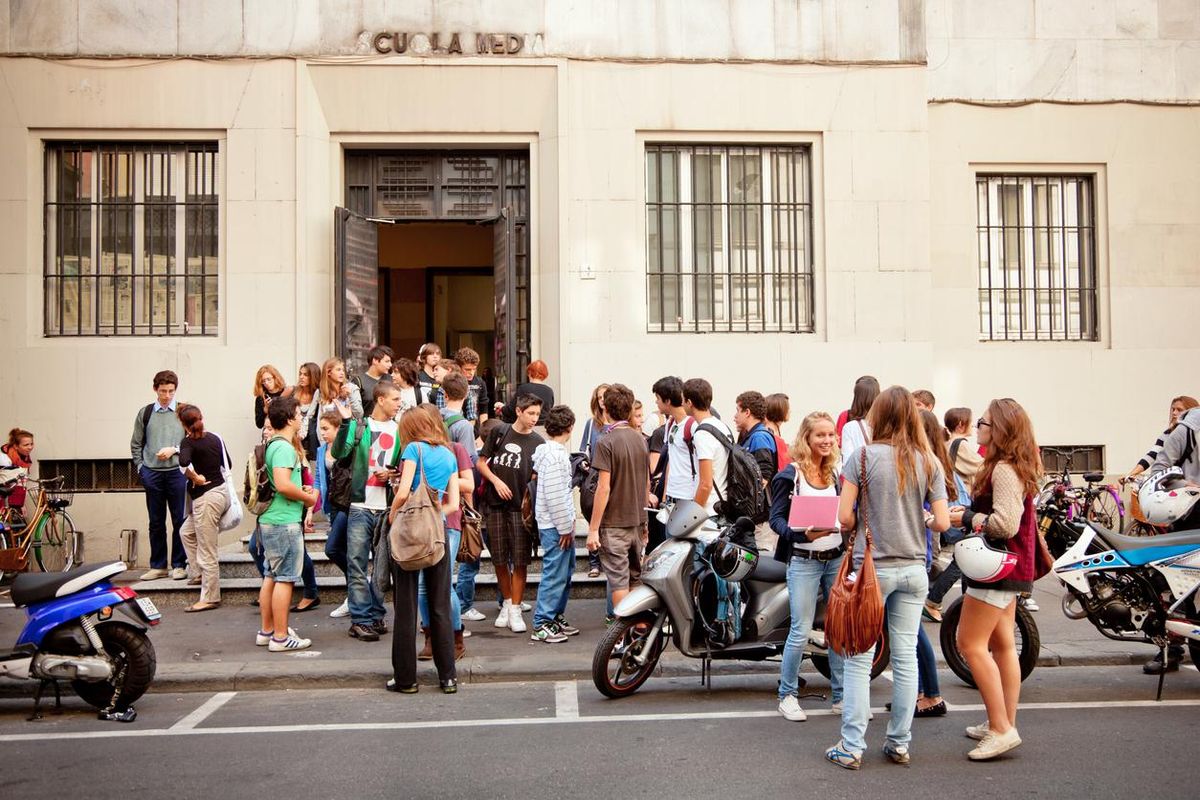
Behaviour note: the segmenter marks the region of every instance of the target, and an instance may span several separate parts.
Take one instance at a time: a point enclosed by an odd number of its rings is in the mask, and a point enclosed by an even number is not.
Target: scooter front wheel
[[[608,698],[619,698],[629,696],[638,690],[654,671],[665,647],[666,637],[661,630],[644,662],[640,665],[634,660],[645,651],[647,637],[656,618],[651,615],[642,615],[634,618],[619,618],[612,623],[604,637],[597,646],[592,663],[592,678],[597,689]]]
[[[941,648],[947,664],[955,675],[972,688],[976,686],[969,664],[957,647],[957,632],[964,602],[960,596],[943,613],[940,635]],[[1020,667],[1021,681],[1025,681],[1035,668],[1040,652],[1040,634],[1034,617],[1019,601],[1015,613],[1014,640]]]
[[[113,662],[113,675],[109,680],[94,682],[74,680],[72,686],[76,693],[86,702],[99,709],[115,708],[122,711],[142,696],[152,683],[156,670],[156,655],[153,647],[145,632],[121,623],[110,623],[98,626],[97,631],[107,655]]]

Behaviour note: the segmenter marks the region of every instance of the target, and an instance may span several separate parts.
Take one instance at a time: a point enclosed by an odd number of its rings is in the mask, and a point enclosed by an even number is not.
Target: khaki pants
[[[220,603],[218,548],[219,523],[228,506],[229,500],[225,486],[217,486],[191,502],[191,512],[184,522],[180,534],[188,557],[189,571],[193,574],[198,572],[201,582],[200,603]]]

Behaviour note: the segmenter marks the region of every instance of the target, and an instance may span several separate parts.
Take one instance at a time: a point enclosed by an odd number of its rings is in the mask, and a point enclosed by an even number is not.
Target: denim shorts
[[[1006,609],[1016,598],[1019,592],[994,589],[990,589],[970,587],[966,589],[965,594],[979,601],[1000,609]]]
[[[285,525],[260,525],[260,535],[264,554],[265,568],[264,576],[283,583],[295,583],[300,580],[304,553],[304,541],[300,523],[293,523]]]

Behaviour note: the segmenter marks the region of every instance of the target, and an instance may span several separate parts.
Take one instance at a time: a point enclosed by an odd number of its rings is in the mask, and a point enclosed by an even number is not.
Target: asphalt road
[[[1195,797],[1193,772],[1200,707],[1200,675],[1193,667],[1169,676],[1163,703],[1154,703],[1155,681],[1133,666],[1038,669],[1025,684],[1019,726],[1025,744],[1005,759],[985,764],[970,763],[962,728],[983,719],[977,695],[950,676],[942,677],[951,712],[945,718],[915,720],[911,766],[890,765],[880,753],[891,684],[883,677],[872,686],[876,717],[867,734],[871,747],[861,772],[848,772],[822,761],[822,750],[838,739],[837,721],[822,698],[802,700],[811,717],[804,723],[786,722],[774,712],[774,681],[768,676],[720,677],[710,692],[691,678],[652,679],[635,697],[606,701],[588,682],[475,683],[448,697],[427,686],[415,697],[361,689],[171,694],[150,694],[139,703],[140,719],[131,725],[99,722],[78,698],[67,698],[64,713],[28,723],[29,700],[0,700],[0,733],[6,798],[75,797],[263,798],[280,796],[425,798],[708,797],[714,794],[766,798],[800,795],[822,798],[917,797]],[[822,692],[828,687],[811,674],[807,691]]]

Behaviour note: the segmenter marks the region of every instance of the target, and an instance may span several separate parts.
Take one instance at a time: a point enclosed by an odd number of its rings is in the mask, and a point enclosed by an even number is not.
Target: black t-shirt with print
[[[475,415],[467,418],[473,421],[481,414],[485,414],[489,417],[494,416],[491,407],[486,383],[478,374],[469,380],[468,385],[469,397],[474,400]]]
[[[532,456],[538,445],[545,443],[543,437],[535,433],[521,434],[510,427],[503,427],[487,439],[480,455],[481,459],[486,459],[490,470],[512,490],[512,498],[507,501],[500,498],[490,481],[485,485],[484,502],[490,508],[518,512],[532,472]]]

